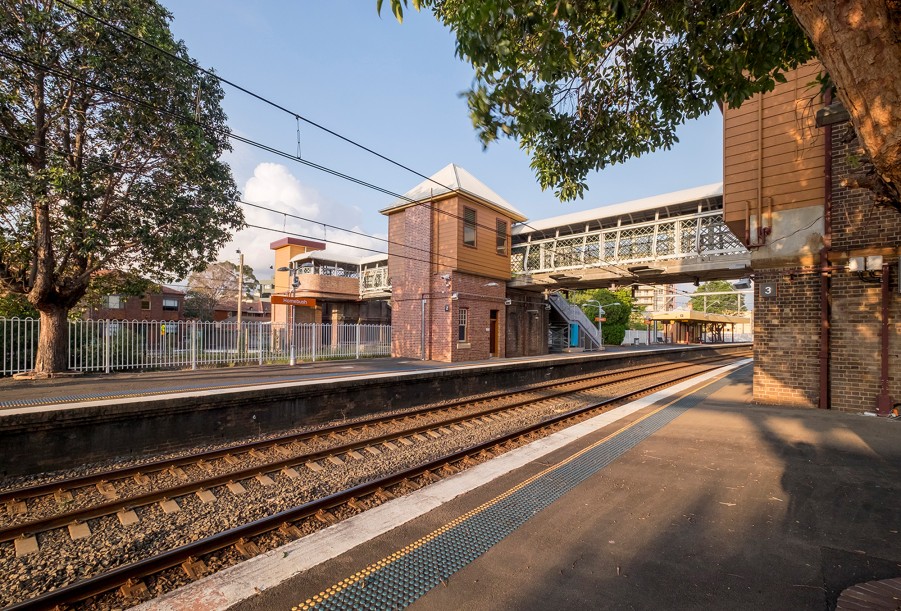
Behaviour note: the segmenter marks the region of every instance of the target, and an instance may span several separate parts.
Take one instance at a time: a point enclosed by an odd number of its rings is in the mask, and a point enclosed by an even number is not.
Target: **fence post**
[[[296,326],[293,320],[293,314],[292,316],[292,321],[290,325],[288,336],[290,343],[290,350],[289,365],[293,367],[296,363],[295,349],[296,337]]]
[[[258,362],[259,366],[263,366],[263,323],[260,321],[257,326],[258,332],[257,342],[258,356]]]
[[[104,357],[105,373],[110,374],[110,337],[109,320],[105,320],[103,325],[104,341]]]
[[[356,326],[356,359],[360,359],[360,346],[361,326],[359,321]]]
[[[197,367],[197,321],[192,319],[191,324],[191,369],[196,371]]]
[[[313,322],[312,325],[312,362],[316,361],[317,350],[316,350],[319,339],[319,334],[321,333],[321,329],[317,329],[317,323]]]

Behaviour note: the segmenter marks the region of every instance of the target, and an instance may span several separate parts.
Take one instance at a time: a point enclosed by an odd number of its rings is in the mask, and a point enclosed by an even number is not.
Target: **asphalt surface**
[[[750,365],[732,374],[729,382],[590,476],[419,598],[410,608],[426,610],[495,609],[832,609],[841,590],[861,581],[901,577],[901,422],[847,414],[752,405]],[[233,610],[288,609],[400,550],[642,416],[642,411],[488,484],[237,606]]]

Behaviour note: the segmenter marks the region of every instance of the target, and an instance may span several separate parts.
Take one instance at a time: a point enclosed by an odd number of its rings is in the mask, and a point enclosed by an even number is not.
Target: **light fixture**
[[[504,301],[505,306],[509,306],[512,305],[512,299],[508,298]]]
[[[451,295],[451,299],[453,300],[457,300],[459,299],[459,295],[457,292],[453,292]]]
[[[483,285],[483,287],[495,287],[499,286],[497,282],[492,281]]]
[[[562,273],[557,274],[550,274],[549,277],[558,283],[571,280],[573,281],[582,279],[582,275],[575,276]]]

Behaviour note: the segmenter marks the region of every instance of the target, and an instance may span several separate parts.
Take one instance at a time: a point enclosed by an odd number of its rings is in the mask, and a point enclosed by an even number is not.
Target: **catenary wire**
[[[428,176],[351,139],[306,117],[215,73],[211,70],[206,69],[194,62],[189,61],[122,28],[80,7],[75,6],[65,0],[57,0],[63,5],[136,41],[146,45],[167,56],[195,70],[213,78],[285,113],[356,147],[396,166],[433,183],[449,191],[454,191],[450,187]],[[527,222],[522,220],[521,224],[531,228]]]

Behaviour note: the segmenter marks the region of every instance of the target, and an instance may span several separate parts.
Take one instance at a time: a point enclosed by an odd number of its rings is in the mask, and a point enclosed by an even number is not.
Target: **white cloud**
[[[243,200],[279,211],[278,213],[243,205],[246,223],[280,231],[272,231],[250,227],[236,234],[233,239],[219,254],[219,260],[227,259],[237,262],[236,248],[245,254],[245,264],[252,267],[258,280],[271,277],[270,267],[275,256],[269,245],[280,238],[294,234],[328,242],[326,252],[347,256],[364,257],[377,253],[353,247],[363,247],[386,253],[387,243],[376,238],[385,237],[385,231],[368,232],[352,221],[362,218],[362,211],[355,207],[330,200],[311,188],[305,186],[283,165],[275,163],[260,163],[255,168],[252,177],[248,179],[243,190]],[[365,235],[352,234],[334,228],[348,229]],[[302,219],[286,216],[284,212]]]

